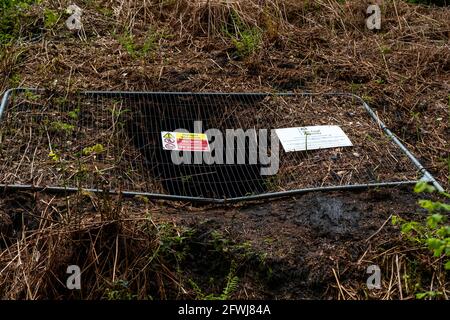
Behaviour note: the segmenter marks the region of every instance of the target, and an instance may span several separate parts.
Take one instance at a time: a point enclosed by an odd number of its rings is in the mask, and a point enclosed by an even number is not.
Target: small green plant
[[[253,53],[259,48],[262,41],[262,30],[255,26],[251,27],[244,23],[237,12],[233,10],[230,15],[231,19],[231,23],[223,28],[223,32],[226,36],[230,38],[231,42],[235,49],[237,56],[241,58],[245,58]]]
[[[421,120],[420,122],[421,113],[416,111],[412,111],[410,112],[411,116],[411,120],[415,123],[415,128],[416,132],[417,140],[420,140],[421,138]]]
[[[149,198],[145,196],[141,195],[137,195],[133,197],[135,198],[135,199],[145,204],[149,204],[150,202]]]
[[[21,77],[18,73],[14,73],[10,76],[9,80],[12,87],[19,87],[21,82]]]
[[[75,128],[73,125],[69,124],[59,121],[55,121],[50,123],[50,129],[56,132],[62,132],[66,134],[69,134],[73,132]]]
[[[73,110],[68,112],[68,115],[70,118],[75,120],[78,119],[80,113],[80,109],[78,108],[77,108]]]
[[[59,106],[63,106],[67,103],[67,99],[64,97],[56,97],[55,99],[54,97],[54,102]]]
[[[362,95],[362,97],[361,98],[366,102],[369,104],[371,104],[375,101],[374,100],[373,96],[367,95]]]
[[[60,18],[59,14],[56,11],[46,8],[44,10],[44,26],[46,29],[50,29],[54,27],[59,20]]]
[[[277,189],[279,186],[279,177],[276,175],[272,175],[274,176],[269,176],[265,179],[264,184],[267,190],[273,191]]]
[[[243,31],[237,36],[232,38],[232,42],[236,49],[236,52],[239,57],[244,57],[248,56],[254,52],[258,48],[261,41],[261,33],[258,28],[253,28],[248,30]]]
[[[155,33],[151,31],[150,30],[147,34],[140,52],[141,53],[141,57],[147,57],[149,53],[153,52],[157,47],[160,36],[159,33]]]
[[[356,83],[352,81],[350,84],[350,88],[351,92],[355,94],[356,93],[361,89],[362,85],[363,84]]]
[[[90,172],[89,167],[84,164],[82,164],[80,163],[76,172],[75,173],[76,178],[81,181],[82,181],[88,178]]]
[[[417,299],[434,298],[442,295],[443,294],[442,292],[434,291],[427,291],[425,292],[417,293],[416,296]]]
[[[56,152],[52,151],[50,151],[48,157],[49,155],[49,157],[52,161],[59,162],[60,158],[58,154]]]
[[[26,99],[30,101],[38,101],[40,99],[40,95],[33,92],[29,90],[26,90],[24,93],[25,100]]]
[[[101,144],[96,144],[90,147],[87,147],[82,150],[82,154],[85,156],[88,156],[94,154],[100,154],[104,152],[105,150],[103,145]]]
[[[450,204],[439,201],[435,201],[427,199],[423,199],[418,202],[421,207],[427,211],[428,215],[424,221],[407,221],[397,216],[392,216],[392,223],[395,225],[400,225],[402,235],[408,240],[431,251],[436,258],[441,258],[443,265],[446,270],[450,270],[450,227],[447,216],[450,212]],[[437,192],[434,187],[423,181],[417,184],[413,190],[417,193],[427,193],[431,194]],[[430,297],[432,295],[429,291],[424,293],[419,293],[415,296],[418,298]],[[439,193],[446,199],[450,199],[450,194],[443,192]],[[440,294],[436,291],[433,295],[433,297]]]
[[[181,179],[182,183],[188,183],[193,181],[193,176],[191,175],[187,175],[189,176],[182,176]]]
[[[180,267],[180,263],[184,261],[190,249],[189,243],[194,234],[194,230],[189,228],[176,228],[172,225],[168,223],[161,223],[156,226],[153,223],[149,215],[146,227],[151,234],[159,239],[159,242],[158,246],[149,259],[149,264],[160,259],[165,261],[169,261],[176,267],[177,271],[181,273]]]
[[[2,0],[0,3],[0,45],[7,44],[19,37],[23,35],[24,31],[23,28],[27,21],[27,13],[29,6],[36,2],[35,0]]]
[[[104,294],[104,298],[108,300],[132,300],[137,299],[137,295],[131,293],[129,288],[129,284],[128,281],[123,280],[119,280],[114,283],[113,284],[112,288],[108,288],[106,289]]]
[[[163,34],[154,30],[152,27],[147,33],[143,42],[142,43],[138,43],[135,38],[133,34],[129,33],[125,33],[117,39],[119,42],[131,57],[136,58],[147,58],[152,55],[157,48],[159,39],[163,38]]]
[[[226,284],[221,294],[210,294],[206,295],[192,279],[188,279],[190,284],[196,294],[198,299],[205,300],[229,300],[231,296],[236,290],[238,286],[239,282],[239,278],[235,275],[236,273],[236,263],[232,261],[231,265],[230,270],[226,278]]]
[[[97,10],[98,11],[102,14],[107,17],[113,17],[114,15],[114,10],[109,7],[98,7]]]
[[[391,48],[387,47],[384,47],[384,46],[380,48],[380,50],[383,55],[391,53]]]
[[[121,36],[118,39],[119,42],[128,53],[129,54],[134,57],[135,55],[135,48],[133,36],[130,34],[129,34],[126,33]]]
[[[128,109],[124,109],[122,110],[120,109],[111,108],[109,109],[111,113],[113,116],[118,118],[124,114],[129,112],[132,110]]]

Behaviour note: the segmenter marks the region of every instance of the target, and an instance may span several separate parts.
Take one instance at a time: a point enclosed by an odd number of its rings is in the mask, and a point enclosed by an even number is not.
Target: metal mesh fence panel
[[[11,94],[0,121],[0,186],[29,185],[35,187],[105,190],[210,199],[228,199],[275,194],[303,189],[390,183],[411,183],[420,179],[422,173],[399,146],[391,140],[369,114],[359,99],[345,95],[323,95],[293,94],[289,95],[251,94],[89,92],[67,95],[41,91],[22,90]],[[270,138],[271,130],[279,128],[312,126],[317,125],[339,125],[353,143],[352,147],[285,152],[281,145],[276,156]],[[206,163],[203,151],[181,151],[176,154],[190,160],[180,164],[173,163],[173,151],[163,149],[162,132],[183,129],[187,132],[207,133],[214,163]],[[272,175],[263,175],[261,170],[269,166],[261,161],[260,147],[263,142],[268,144],[267,156],[272,156],[272,161],[278,161],[278,171]],[[245,144],[239,144],[235,138],[238,133],[245,135]],[[258,133],[267,129],[266,142]],[[208,135],[212,128],[222,137]],[[257,161],[249,161],[257,154]]]

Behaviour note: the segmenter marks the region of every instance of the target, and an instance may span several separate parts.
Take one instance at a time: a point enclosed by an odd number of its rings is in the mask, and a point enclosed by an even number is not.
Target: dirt
[[[208,234],[214,231],[219,231],[228,239],[232,239],[237,243],[250,243],[252,252],[265,255],[263,268],[255,267],[249,271],[243,267],[240,290],[236,296],[243,298],[293,299],[320,299],[336,297],[336,289],[332,285],[336,280],[333,274],[333,268],[340,276],[340,281],[345,282],[350,279],[354,282],[359,282],[361,291],[365,291],[366,268],[375,262],[364,260],[364,253],[368,250],[376,250],[377,244],[387,240],[392,244],[399,240],[390,222],[390,215],[403,213],[406,218],[416,211],[414,203],[418,199],[408,188],[396,189],[373,190],[369,192],[353,192],[311,193],[301,196],[237,207],[214,208],[200,211],[196,210],[181,213],[164,210],[165,215],[157,215],[162,219],[167,219],[166,213],[177,224],[188,226]],[[212,267],[214,260],[212,256],[198,256],[188,268],[194,268],[197,263],[202,265],[200,274],[195,275],[201,278],[203,273],[209,276],[217,274]],[[230,253],[230,257],[224,256],[220,258],[226,269],[234,256]],[[245,288],[250,289],[245,294]],[[270,276],[266,276],[270,269]]]

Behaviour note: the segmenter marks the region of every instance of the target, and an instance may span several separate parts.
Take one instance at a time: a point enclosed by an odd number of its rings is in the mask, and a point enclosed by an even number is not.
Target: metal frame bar
[[[140,92],[118,91],[85,91],[79,93],[87,95],[115,96],[162,95],[160,96],[172,95],[198,95],[221,96],[258,96],[263,97],[275,95],[278,96],[346,96],[358,100],[372,119],[383,131],[401,150],[411,161],[422,175],[421,179],[432,183],[435,188],[440,192],[444,192],[443,188],[431,174],[424,167],[420,162],[400,141],[386,126],[377,115],[361,97],[351,93],[313,93],[309,92],[299,93],[232,93],[210,92],[201,93],[199,92]],[[263,194],[231,198],[227,199],[208,198],[173,195],[154,193],[125,191],[92,189],[81,189],[86,191],[98,193],[107,192],[111,194],[121,194],[127,196],[145,196],[154,199],[214,203],[222,203],[246,201],[292,196],[305,193],[317,191],[327,191],[354,190],[381,187],[389,187],[403,185],[413,185],[419,181],[414,180],[412,181],[400,181],[336,186],[296,189],[287,191],[263,193]],[[51,187],[38,187],[31,185],[8,185],[0,184],[0,188],[7,189],[59,192],[76,192],[80,190],[79,188]],[[9,101],[10,96],[15,92],[34,91],[39,91],[43,89],[27,88],[14,88],[6,91],[3,96],[0,106],[0,121]]]
[[[218,204],[233,203],[244,201],[254,201],[277,198],[292,196],[313,192],[327,192],[349,190],[359,190],[382,187],[394,187],[408,185],[414,185],[418,182],[414,180],[410,181],[389,182],[366,184],[361,184],[334,186],[297,189],[287,191],[267,193],[256,195],[247,196],[224,199],[214,198],[193,197],[189,196],[169,195],[157,193],[139,192],[96,189],[92,189],[68,187],[51,187],[27,185],[10,185],[0,184],[0,189],[9,190],[21,190],[38,192],[65,193],[72,193],[82,191],[96,193],[107,193],[113,195],[136,196],[144,196],[153,199],[179,201],[188,201],[202,203],[216,203]]]

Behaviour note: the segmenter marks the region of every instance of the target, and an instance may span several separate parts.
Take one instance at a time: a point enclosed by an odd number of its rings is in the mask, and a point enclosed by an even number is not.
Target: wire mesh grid
[[[173,196],[201,199],[240,199],[257,195],[271,195],[308,188],[318,188],[389,183],[408,183],[417,181],[422,175],[402,150],[387,137],[366,111],[360,101],[349,96],[296,94],[288,95],[249,94],[138,93],[88,92],[70,95],[24,90],[12,95],[0,121],[0,185],[30,185],[34,187],[103,190]],[[313,150],[285,153],[282,146],[273,161],[278,161],[279,170],[273,175],[261,175],[261,169],[267,166],[260,163],[248,163],[250,155],[258,153],[262,140],[255,137],[257,144],[251,144],[252,135],[248,134],[245,145],[234,144],[226,134],[227,130],[268,130],[268,156],[270,156],[270,130],[278,128],[312,126],[314,125],[339,125],[352,141],[353,147]],[[219,146],[219,138],[208,136],[217,163],[208,164],[198,155],[203,153],[183,151],[179,154],[191,159],[190,163],[174,164],[171,152],[163,149],[161,132],[183,129],[189,132],[207,132],[211,128],[223,133],[223,146]],[[225,146],[234,146],[233,163],[225,159]],[[246,162],[236,163],[239,156]]]

